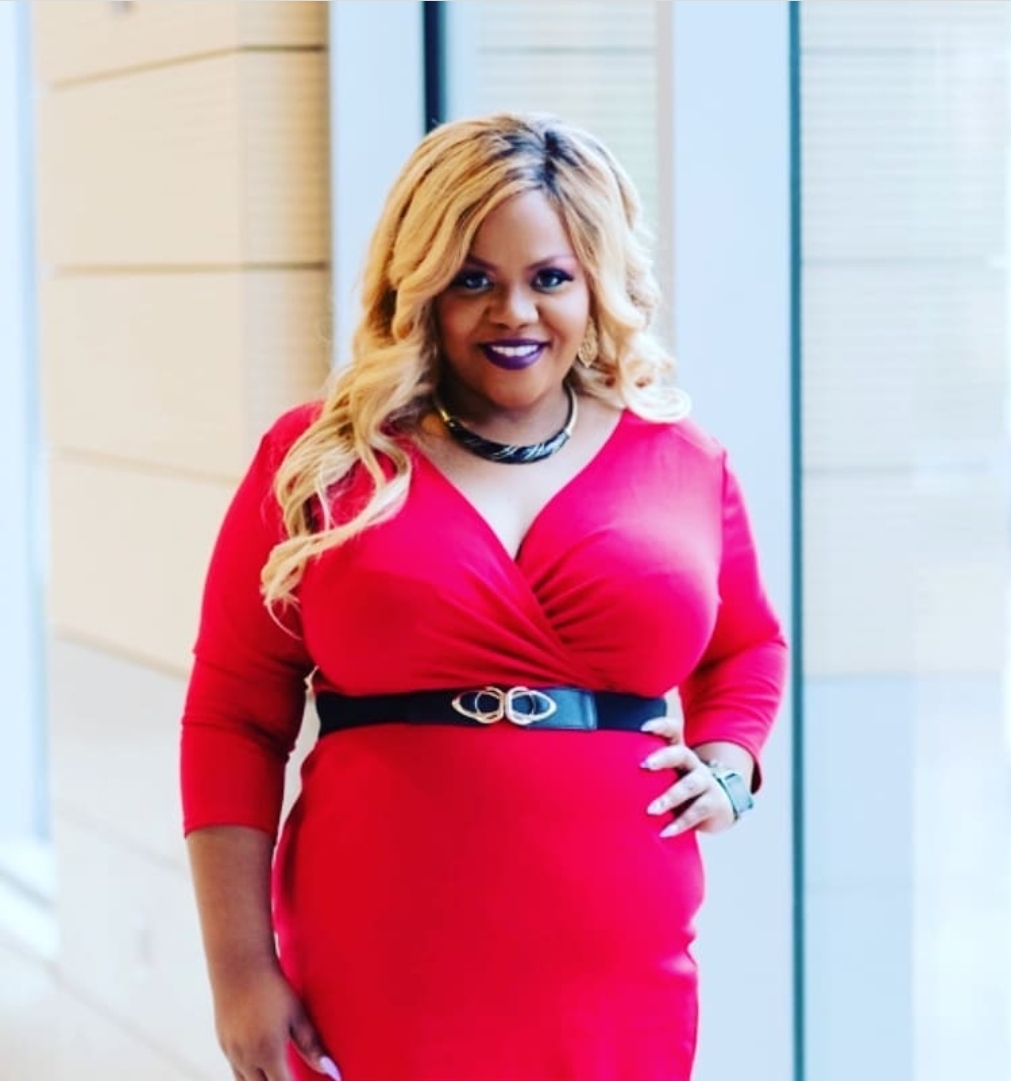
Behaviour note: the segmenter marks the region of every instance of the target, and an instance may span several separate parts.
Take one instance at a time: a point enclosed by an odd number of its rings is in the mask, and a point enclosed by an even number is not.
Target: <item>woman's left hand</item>
[[[654,770],[672,769],[678,772],[678,778],[674,784],[649,804],[646,812],[657,817],[674,813],[674,820],[661,831],[660,837],[669,837],[693,828],[706,832],[717,832],[729,828],[735,821],[734,809],[726,793],[714,777],[710,769],[691,748],[682,742],[682,726],[679,719],[672,717],[660,717],[643,725],[643,731],[669,739],[669,745],[651,753],[642,763],[643,768]]]

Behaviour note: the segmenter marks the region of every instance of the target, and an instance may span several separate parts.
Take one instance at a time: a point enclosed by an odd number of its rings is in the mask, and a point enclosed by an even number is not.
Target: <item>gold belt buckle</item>
[[[492,724],[504,719],[519,726],[527,726],[535,722],[547,719],[557,711],[557,704],[546,692],[521,686],[516,686],[504,689],[496,686],[488,686],[483,688],[459,692],[452,701],[452,708],[462,715],[483,724]],[[525,699],[532,703],[535,709],[531,712],[519,712],[516,703]],[[494,704],[492,708],[482,708],[482,701],[491,698]],[[473,707],[465,706],[464,699],[473,695]]]

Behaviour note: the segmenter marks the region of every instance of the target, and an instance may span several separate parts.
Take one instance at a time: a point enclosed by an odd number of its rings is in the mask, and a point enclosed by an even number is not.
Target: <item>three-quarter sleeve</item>
[[[259,575],[272,549],[285,535],[280,510],[272,490],[275,473],[289,445],[311,419],[304,407],[280,419],[262,441],[224,516],[207,571],[193,661],[182,718],[180,772],[184,832],[212,825],[246,825],[276,835],[282,802],[285,766],[296,740],[304,709],[307,678],[313,667],[301,638],[297,610],[289,605],[277,619],[267,610],[261,595]]]
[[[722,545],[718,583],[719,607],[714,631],[699,664],[679,688],[685,720],[685,740],[691,747],[716,740],[739,744],[751,754],[756,763],[781,703],[787,672],[787,647],[778,619],[766,595],[745,503],[738,482],[724,457],[722,510]],[[755,784],[759,783],[760,773],[756,769]]]

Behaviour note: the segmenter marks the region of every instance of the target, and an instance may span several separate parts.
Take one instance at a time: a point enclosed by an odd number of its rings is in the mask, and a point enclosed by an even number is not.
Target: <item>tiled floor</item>
[[[125,1032],[121,1026],[62,986],[49,965],[22,952],[0,938],[0,1081],[135,1081],[205,1081],[176,1066],[142,1040]]]

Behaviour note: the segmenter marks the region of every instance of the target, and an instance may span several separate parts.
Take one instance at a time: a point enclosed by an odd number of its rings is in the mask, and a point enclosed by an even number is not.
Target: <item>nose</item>
[[[528,325],[538,320],[538,310],[535,299],[524,286],[503,287],[503,288],[494,292],[491,299],[489,315],[492,321],[504,326],[515,327]]]

